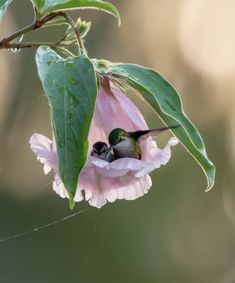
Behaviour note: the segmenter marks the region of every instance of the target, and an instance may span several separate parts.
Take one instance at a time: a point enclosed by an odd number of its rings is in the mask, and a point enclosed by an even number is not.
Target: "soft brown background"
[[[154,68],[164,75],[178,90],[181,95],[186,112],[199,129],[206,143],[208,154],[217,167],[216,185],[212,191],[205,193],[206,183],[200,168],[180,145],[174,148],[169,164],[153,173],[153,187],[147,195],[135,201],[118,201],[99,210],[93,208],[68,221],[18,239],[0,243],[0,281],[4,283],[39,283],[43,282],[58,283],[70,282],[93,283],[154,283],[235,283],[235,188],[234,175],[235,153],[234,107],[235,77],[235,2],[231,0],[145,0],[113,1],[120,11],[122,18],[122,27],[118,28],[115,19],[99,11],[85,11],[73,13],[93,22],[92,29],[87,38],[86,44],[90,57],[135,63]],[[70,214],[67,201],[60,198],[52,192],[51,184],[52,176],[44,177],[41,165],[30,150],[28,143],[31,133],[38,132],[51,136],[48,105],[38,78],[34,58],[35,50],[24,50],[18,53],[0,51],[0,228],[0,238],[26,231]],[[30,2],[25,0],[19,1],[14,0],[0,27],[1,37],[32,21]],[[151,128],[162,124],[151,109],[137,100]],[[37,33],[39,38],[48,39],[57,37],[53,31]],[[87,207],[85,202],[77,205],[76,209]],[[159,140],[162,145],[169,135],[165,135]],[[33,35],[26,38],[37,37]]]

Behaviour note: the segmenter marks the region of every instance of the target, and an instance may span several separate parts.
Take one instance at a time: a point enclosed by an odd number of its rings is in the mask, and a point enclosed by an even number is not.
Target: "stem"
[[[4,46],[9,44],[9,42],[10,42],[16,38],[29,32],[30,31],[35,30],[39,28],[45,24],[48,21],[57,16],[57,14],[55,13],[53,13],[40,20],[35,20],[35,22],[13,33],[7,37],[3,38],[0,42],[0,48],[4,48]]]
[[[80,53],[86,54],[86,50],[83,44],[82,40],[80,36],[79,30],[75,25],[71,17],[68,16],[65,12],[61,11],[57,12],[54,12],[48,15],[41,19],[39,19],[37,14],[36,17],[35,22],[13,33],[7,37],[3,38],[0,42],[0,49],[17,49],[26,48],[37,47],[41,45],[46,45],[52,47],[56,47],[56,45],[62,46],[68,46],[68,44],[63,44],[61,43],[67,35],[64,36],[58,41],[54,43],[46,42],[39,42],[17,43],[11,43],[12,40],[29,32],[40,28],[46,23],[56,17],[60,16],[64,18],[74,30],[74,31],[76,35]]]
[[[34,7],[34,20],[35,22],[39,20],[40,18],[40,14],[38,12],[36,7]]]
[[[0,46],[0,49],[18,49],[29,48],[38,47],[43,45],[45,46],[49,46],[53,48],[57,47],[55,46],[61,47],[67,47],[70,45],[65,43],[60,43],[59,46],[58,46],[58,42],[23,42],[21,43],[7,43],[6,45],[2,46]]]
[[[5,48],[3,47],[9,43],[9,42],[22,35],[23,35],[28,32],[36,29],[35,27],[35,23],[34,23],[32,24],[31,24],[19,30],[7,37],[3,38],[0,42],[0,48]]]
[[[62,12],[60,12],[60,15],[64,17],[73,29],[76,35],[78,44],[79,45],[80,53],[87,55],[86,54],[86,50],[83,43],[80,35],[79,28],[76,28],[75,24],[74,23],[74,22],[71,17],[69,17],[66,13]]]
[[[56,49],[64,54],[69,57],[74,57],[75,56],[72,52],[65,48],[61,47],[56,46],[58,47],[54,48]]]
[[[68,35],[69,31],[69,28],[68,28],[63,36],[57,41],[57,45],[58,45],[65,40]]]

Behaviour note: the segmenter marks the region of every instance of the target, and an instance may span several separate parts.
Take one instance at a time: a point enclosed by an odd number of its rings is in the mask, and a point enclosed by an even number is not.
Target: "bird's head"
[[[110,146],[114,146],[128,137],[129,137],[128,131],[127,133],[124,129],[118,128],[114,128],[116,129],[113,129],[110,133],[108,138]]]
[[[92,149],[93,147],[93,152],[99,155],[106,151],[108,148],[107,144],[103,142],[98,141],[98,143],[97,141],[94,145],[93,143]]]

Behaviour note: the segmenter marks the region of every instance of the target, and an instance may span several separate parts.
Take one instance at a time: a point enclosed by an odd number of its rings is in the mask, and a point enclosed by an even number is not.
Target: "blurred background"
[[[170,162],[152,174],[153,186],[148,194],[134,201],[118,201],[99,210],[92,208],[79,215],[64,222],[20,238],[0,243],[0,281],[6,283],[16,282],[21,283],[61,283],[65,282],[92,283],[154,283],[235,283],[235,181],[234,177],[235,157],[235,129],[234,125],[235,83],[235,0],[215,0],[211,1],[195,0],[134,0],[111,1],[121,12],[122,26],[118,28],[116,20],[109,15],[98,11],[82,11],[71,13],[74,17],[81,15],[83,19],[92,20],[92,27],[85,43],[91,57],[141,64],[155,69],[165,76],[177,89],[181,95],[186,113],[195,124],[203,136],[209,156],[217,168],[216,184],[213,190],[205,194],[206,182],[202,171],[181,145],[174,148]],[[70,214],[67,201],[60,198],[52,191],[52,175],[44,176],[41,164],[37,161],[29,146],[29,140],[32,133],[37,132],[51,137],[51,130],[48,104],[37,75],[34,57],[35,50],[29,49],[16,53],[0,50],[0,234],[0,238],[30,230]],[[30,0],[14,1],[0,25],[1,38],[33,21]],[[143,105],[138,98],[133,98],[140,107],[148,122],[150,127],[160,126],[161,122],[148,105]],[[54,39],[62,33],[58,28],[58,35],[52,30],[34,33],[26,38]],[[76,211],[89,206],[85,203],[78,203]],[[167,134],[161,137],[160,145],[164,144],[168,138]]]

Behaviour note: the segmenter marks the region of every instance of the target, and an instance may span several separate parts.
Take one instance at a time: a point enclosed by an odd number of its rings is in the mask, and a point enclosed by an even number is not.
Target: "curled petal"
[[[161,165],[165,165],[169,160],[171,156],[171,146],[176,146],[174,145],[178,144],[178,139],[174,137],[172,137],[168,142],[167,144],[162,150],[158,149],[156,151],[152,158],[151,162],[148,162],[147,166],[135,173],[135,176],[138,177],[138,178],[143,176],[160,167]]]
[[[53,150],[52,152],[52,141],[45,136],[40,134],[35,133],[35,134],[32,135],[29,142],[32,150],[35,154],[38,160],[40,160],[40,162],[44,164],[44,173],[47,174],[49,173],[51,169],[52,169],[56,170],[57,166],[57,161],[56,154]]]
[[[124,176],[129,172],[136,171],[138,171],[142,169],[146,166],[147,166],[147,162],[140,160],[139,160],[132,158],[122,158],[114,161],[110,163],[106,161],[97,158],[93,158],[92,162],[98,172],[102,175],[108,177],[114,177],[112,178]]]

